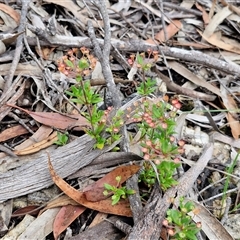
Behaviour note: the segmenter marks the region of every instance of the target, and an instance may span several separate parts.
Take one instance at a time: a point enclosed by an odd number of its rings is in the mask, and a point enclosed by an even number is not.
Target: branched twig
[[[118,108],[121,106],[121,102],[119,94],[115,84],[114,81],[109,62],[109,57],[111,46],[111,35],[109,19],[107,12],[106,6],[104,1],[100,2],[98,0],[94,1],[94,3],[98,8],[102,16],[104,24],[104,29],[105,31],[103,48],[102,52],[100,46],[97,41],[93,27],[91,21],[88,21],[88,30],[89,36],[93,45],[95,53],[100,62],[101,62],[103,74],[107,83],[107,86],[111,95],[114,107]]]

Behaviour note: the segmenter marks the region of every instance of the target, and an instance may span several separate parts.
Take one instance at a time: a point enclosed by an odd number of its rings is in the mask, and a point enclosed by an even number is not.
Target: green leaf
[[[124,190],[120,188],[121,189],[117,189],[116,193],[121,196],[124,195],[125,195],[125,191]]]
[[[181,226],[181,213],[177,210],[171,209],[167,211],[168,218],[169,217],[173,220],[171,221],[178,225]]]
[[[113,205],[117,204],[120,200],[120,196],[116,195],[113,195],[112,198],[112,205]]]
[[[76,78],[77,83],[78,82],[82,81],[82,76],[81,75],[77,75]]]
[[[78,67],[82,70],[83,70],[89,67],[89,64],[87,60],[83,58],[82,60],[81,58],[78,64]]]
[[[68,59],[64,60],[64,61],[68,67],[72,68],[73,69],[74,68],[74,64],[72,63],[73,62]]]
[[[187,212],[189,212],[193,210],[195,208],[194,203],[193,203],[189,201],[185,203],[184,208],[186,208]]]
[[[102,142],[97,142],[96,144],[96,148],[102,150],[104,146],[104,143]]]
[[[197,233],[195,233],[190,230],[191,231],[187,231],[185,234],[187,239],[192,240],[197,240],[198,239],[195,234]]]
[[[126,194],[131,195],[136,193],[136,191],[132,189],[127,189],[126,192]]]
[[[144,62],[143,61],[143,57],[138,53],[137,52],[136,59],[138,64],[141,65],[142,68]]]
[[[104,183],[104,188],[110,191],[114,190],[113,189],[113,188],[110,184]]]

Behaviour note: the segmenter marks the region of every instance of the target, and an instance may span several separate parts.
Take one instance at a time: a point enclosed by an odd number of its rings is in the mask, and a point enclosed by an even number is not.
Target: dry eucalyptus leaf
[[[132,213],[130,208],[129,203],[126,199],[124,200],[119,201],[116,205],[112,205],[112,201],[110,198],[95,202],[88,201],[86,198],[84,193],[77,190],[71,186],[61,178],[57,175],[51,163],[50,158],[48,155],[48,163],[49,169],[52,179],[55,183],[63,192],[81,205],[85,206],[85,207],[105,213],[113,214],[123,216],[128,216],[128,217],[132,216]]]
[[[0,3],[0,10],[4,12],[10,16],[16,23],[18,25],[20,21],[20,14],[10,6],[5,4]]]
[[[82,206],[78,205],[67,205],[62,207],[56,216],[54,220],[53,226],[53,230],[54,238],[57,239],[60,234],[68,228],[70,224],[86,210],[86,208]]]

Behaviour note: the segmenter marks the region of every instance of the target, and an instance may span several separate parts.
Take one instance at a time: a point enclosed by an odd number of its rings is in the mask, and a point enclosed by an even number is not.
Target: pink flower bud
[[[149,154],[145,154],[144,157],[145,160],[149,160],[150,158]]]

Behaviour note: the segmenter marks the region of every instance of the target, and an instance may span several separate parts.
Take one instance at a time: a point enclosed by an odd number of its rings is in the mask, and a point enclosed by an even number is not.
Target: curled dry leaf
[[[20,150],[16,150],[13,152],[17,155],[25,155],[34,153],[40,151],[40,150],[48,147],[55,143],[58,139],[57,136],[57,132],[55,131],[48,137],[40,142],[34,144],[24,149]]]
[[[240,125],[237,112],[238,113],[239,111],[238,106],[236,102],[232,96],[227,92],[226,88],[221,85],[220,88],[221,94],[221,98],[226,109],[229,111],[227,115],[226,115],[229,125],[231,129],[232,134],[234,138],[235,139],[239,139],[240,131]]]
[[[46,139],[53,133],[53,129],[52,128],[48,126],[43,125],[38,128],[31,137],[27,139],[23,142],[15,147],[15,150],[23,150],[33,145]]]
[[[24,215],[28,214],[34,216],[38,215],[39,211],[40,211],[39,206],[35,205],[31,205],[18,209],[12,213],[12,217],[24,216]]]
[[[93,202],[102,200],[108,198],[109,196],[110,195],[106,196],[103,195],[103,191],[105,190],[104,185],[106,183],[117,187],[117,184],[116,177],[119,176],[121,177],[119,184],[120,185],[126,181],[128,179],[140,169],[140,166],[134,165],[129,165],[127,166],[121,166],[116,168],[100,179],[94,183],[86,187],[83,191],[85,194],[87,200]]]
[[[112,201],[110,198],[96,202],[91,202],[87,200],[84,193],[77,190],[71,186],[56,174],[51,163],[49,153],[48,155],[48,164],[50,173],[53,180],[56,185],[67,195],[75,201],[79,203],[79,204],[91,209],[106,213],[130,217],[132,216],[132,214],[128,200],[122,200],[117,203],[118,204],[112,205]]]

